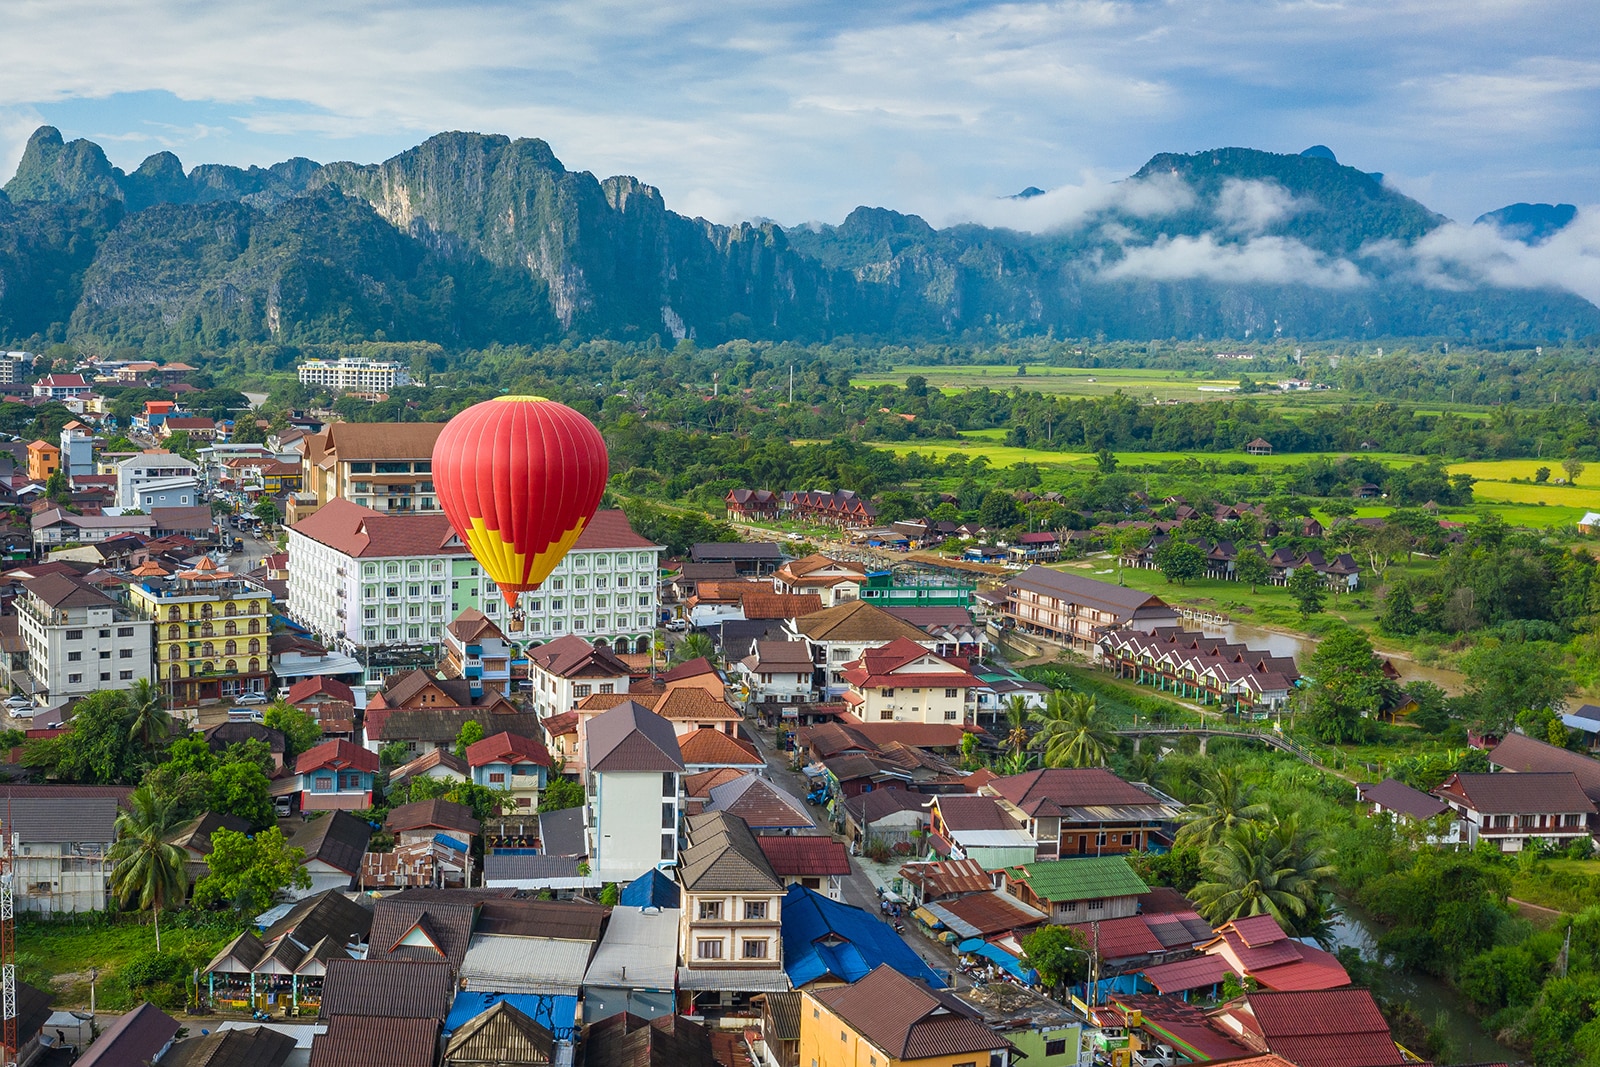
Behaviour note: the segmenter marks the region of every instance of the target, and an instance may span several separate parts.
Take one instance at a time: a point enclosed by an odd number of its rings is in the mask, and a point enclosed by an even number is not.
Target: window
[[[944,712],[944,719],[948,721],[957,720],[959,712],[955,709],[946,709]]]
[[[124,670],[119,672],[119,679],[125,681],[133,679],[133,670]]]
[[[664,803],[662,806],[661,829],[675,829],[676,825],[676,806],[672,803]]]
[[[81,640],[83,637],[83,631],[80,629],[70,629],[65,632],[65,640]]]
[[[491,784],[502,784],[506,781],[504,772],[490,772],[488,776]]]
[[[748,901],[745,903],[744,916],[745,920],[764,920],[767,916],[767,903],[764,901]]]
[[[800,882],[803,887],[814,890],[821,890],[821,881],[820,877],[801,877]]]
[[[117,630],[117,637],[129,637],[133,636],[133,627],[129,626],[130,627],[119,627]]]
[[[665,860],[673,860],[676,856],[676,839],[675,834],[670,833],[663,835],[660,859]]]
[[[722,958],[723,950],[723,944],[722,940],[702,939],[697,942],[697,958],[712,960]]]
[[[551,610],[559,612],[564,610],[564,603],[562,598],[552,598],[551,603]]]
[[[1092,913],[1104,910],[1105,903],[1105,899],[1096,899],[1088,901],[1088,910]]]
[[[944,694],[947,699],[955,699],[958,695],[958,690],[954,688],[946,688]]]
[[[82,673],[73,673],[68,675],[68,679],[69,683],[81,683],[82,679]]]
[[[723,913],[723,905],[721,901],[703,901],[699,903],[698,916],[699,920],[721,920]]]
[[[580,699],[590,696],[592,692],[592,686],[589,684],[579,684],[574,686],[574,696]]]
[[[1045,1047],[1045,1055],[1049,1057],[1062,1056],[1066,1054],[1066,1047],[1067,1043],[1065,1039],[1055,1039],[1051,1040],[1047,1040]]]
[[[746,959],[766,959],[768,955],[768,942],[763,939],[745,939],[742,944],[742,956]]]
[[[1130,833],[1124,833],[1121,838],[1121,844],[1125,846],[1131,846],[1133,843],[1133,835]]]
[[[882,694],[885,698],[892,698],[895,694],[895,688],[891,687],[883,689]]]
[[[119,658],[125,659],[133,657],[133,649],[121,649],[119,652]]]
[[[331,791],[333,787],[333,778],[330,776],[319,776],[315,778],[315,789],[327,791]]]
[[[599,694],[614,694],[615,690],[615,683],[600,683],[599,688]]]
[[[68,662],[77,662],[82,660],[82,651],[70,651],[67,656]]]
[[[670,797],[675,799],[677,795],[677,782],[675,772],[663,772],[662,795],[665,797]]]

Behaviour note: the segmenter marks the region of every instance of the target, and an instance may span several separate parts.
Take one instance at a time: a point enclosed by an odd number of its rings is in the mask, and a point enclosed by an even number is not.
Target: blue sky
[[[995,197],[1029,186],[1092,190],[1134,171],[1153,153],[1238,145],[1293,152],[1317,142],[1459,221],[1516,200],[1596,203],[1600,159],[1600,7],[1591,0],[1113,0],[1052,3],[863,2],[620,3],[597,0],[504,3],[231,3],[149,0],[129,6],[57,0],[0,6],[0,173],[9,176],[28,134],[42,122],[99,142],[118,165],[131,169],[148,153],[170,148],[189,166],[202,162],[268,164],[288,156],[379,161],[444,128],[544,137],[569,168],[635,175],[661,188],[671,208],[719,220],[836,221],[861,202],[919,212],[938,224],[990,216]]]

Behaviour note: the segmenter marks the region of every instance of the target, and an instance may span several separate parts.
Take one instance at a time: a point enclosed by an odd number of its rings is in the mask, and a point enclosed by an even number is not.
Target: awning
[[[931,927],[939,927],[945,922],[937,915],[932,912],[926,907],[919,907],[913,911],[913,916],[925,924]]]
[[[752,969],[698,970],[684,967],[678,969],[678,989],[688,991],[765,992],[786,992],[791,989],[786,971],[779,969]]]
[[[958,947],[960,951],[979,956],[988,959],[1019,980],[1030,985],[1037,983],[1039,979],[1036,971],[1023,966],[1021,960],[990,943],[971,939],[961,943]],[[968,949],[968,945],[975,946]]]
[[[942,925],[951,930],[964,939],[981,939],[982,930],[951,912],[940,904],[930,903],[918,909],[918,913],[927,912],[933,921],[924,920],[930,926]]]

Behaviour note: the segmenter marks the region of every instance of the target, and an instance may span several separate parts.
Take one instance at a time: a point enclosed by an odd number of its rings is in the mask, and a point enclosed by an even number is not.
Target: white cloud
[[[1034,196],[1023,198],[964,198],[932,218],[937,223],[977,222],[986,225],[1037,233],[1075,229],[1102,214],[1129,215],[1140,218],[1160,218],[1194,206],[1196,198],[1191,186],[1171,174],[1158,174],[1146,179],[1131,179],[1117,183],[1088,177],[1080,185],[1065,184]]]
[[[1319,288],[1341,290],[1357,288],[1369,283],[1356,265],[1345,259],[1331,259],[1294,240],[1273,236],[1256,237],[1240,244],[1219,242],[1214,235],[1207,233],[1196,236],[1163,237],[1149,246],[1124,247],[1121,258],[1102,268],[1101,274],[1108,278],[1170,281],[1200,279],[1229,284],[1258,284],[1305,285]]]
[[[1241,233],[1260,233],[1274,223],[1305,210],[1310,206],[1307,202],[1296,198],[1277,182],[1229,179],[1222,186],[1213,211],[1227,229]]]
[[[1600,208],[1590,207],[1581,209],[1571,223],[1539,244],[1529,245],[1505,235],[1492,225],[1449,223],[1438,228],[1409,246],[1387,241],[1365,248],[1362,253],[1434,288],[1461,291],[1484,285],[1529,289],[1545,288],[1566,290],[1600,305]]]

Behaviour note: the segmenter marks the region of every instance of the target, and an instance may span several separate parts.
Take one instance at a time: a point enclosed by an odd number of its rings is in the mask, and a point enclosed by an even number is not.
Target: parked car
[[[234,703],[239,706],[264,704],[269,701],[265,694],[257,692],[247,692],[241,694],[234,698]]]
[[[689,628],[687,621],[682,619],[673,619],[666,624],[665,629],[670,632],[680,632],[687,631]]]
[[[7,708],[26,707],[32,703],[29,698],[21,694],[15,694],[5,699],[4,704]]]

